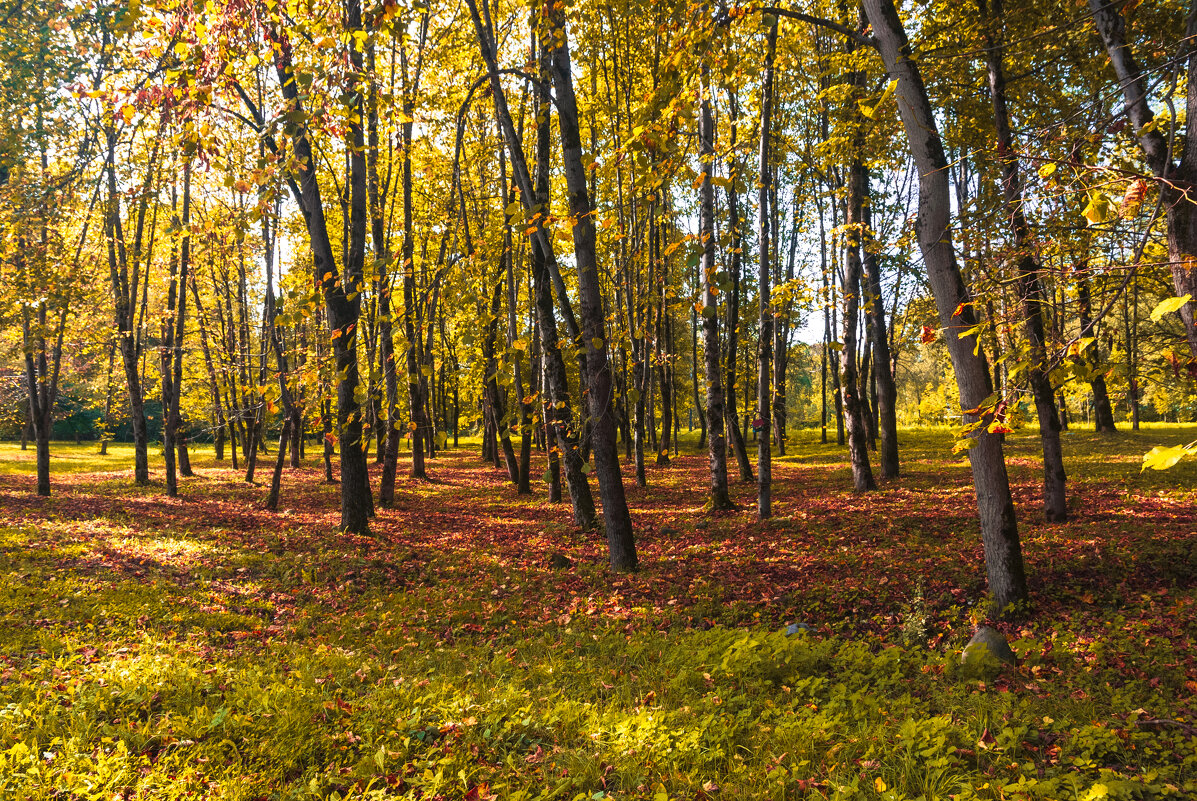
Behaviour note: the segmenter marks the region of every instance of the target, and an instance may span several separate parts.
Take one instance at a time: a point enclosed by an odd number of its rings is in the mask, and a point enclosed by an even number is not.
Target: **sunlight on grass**
[[[958,654],[983,595],[971,488],[946,430],[903,432],[906,477],[865,498],[849,492],[843,451],[798,431],[778,469],[777,519],[758,525],[750,508],[715,517],[700,513],[706,456],[686,454],[669,470],[650,469],[648,490],[634,489],[633,516],[643,524],[640,574],[615,577],[605,569],[602,536],[574,529],[566,505],[547,505],[541,485],[525,500],[472,450],[429,462],[438,483],[402,482],[399,507],[380,514],[369,539],[336,536],[336,487],[323,486],[315,458],[283,490],[295,512],[272,516],[253,504],[262,494],[199,450],[200,477],[184,482],[184,500],[163,504],[160,487],[136,488],[120,473],[132,467],[131,447],[65,456],[61,493],[0,531],[0,798],[58,801],[62,799],[566,799],[932,799],[1185,798],[1197,795],[1197,742],[1190,731],[1197,611],[1192,525],[1193,464],[1166,475],[1140,474],[1134,459],[1149,443],[1184,439],[1194,428],[1167,427],[1108,439],[1077,431],[1064,441],[1081,508],[1072,523],[1048,526],[1028,513],[1039,477],[1034,431],[1008,437],[1030,575],[1042,608],[1030,622],[1006,629],[1021,660],[1019,667],[978,677],[961,668]],[[0,460],[10,498],[30,491],[28,461],[4,444]],[[776,630],[792,619],[809,623],[814,632],[789,638]],[[560,550],[574,562],[568,570],[551,570],[546,556]],[[748,499],[754,487],[733,481],[733,490]]]

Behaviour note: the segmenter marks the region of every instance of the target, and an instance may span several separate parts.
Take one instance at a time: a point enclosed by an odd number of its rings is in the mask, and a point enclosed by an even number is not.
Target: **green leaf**
[[[600,337],[593,337],[590,342],[593,349],[597,351],[602,350],[605,344],[603,339]]]
[[[208,726],[209,730],[215,729],[222,725],[227,717],[228,717],[229,711],[227,707],[222,707],[217,710]]]
[[[1178,311],[1193,298],[1191,294],[1187,294],[1182,296],[1169,298],[1157,304],[1150,314],[1150,317],[1153,322],[1159,322],[1164,315]]]

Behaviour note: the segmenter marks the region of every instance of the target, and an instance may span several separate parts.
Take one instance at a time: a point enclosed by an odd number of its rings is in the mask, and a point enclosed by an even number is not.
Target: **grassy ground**
[[[1008,449],[1035,609],[1029,621],[1003,627],[1022,660],[1018,668],[976,677],[960,667],[958,654],[984,601],[984,579],[966,463],[951,457],[948,431],[903,431],[903,477],[870,496],[852,496],[843,451],[799,431],[775,469],[777,519],[760,525],[750,512],[754,486],[732,484],[744,512],[703,516],[705,462],[688,436],[672,468],[649,467],[649,489],[628,488],[643,567],[634,577],[607,572],[601,536],[573,530],[567,508],[546,503],[542,484],[523,499],[470,448],[430,461],[431,483],[401,480],[397,509],[380,511],[369,538],[336,535],[337,496],[314,460],[285,474],[281,512],[260,509],[264,492],[201,449],[193,456],[198,476],[181,481],[182,500],[162,498],[162,486],[131,487],[131,448],[54,445],[54,498],[33,497],[33,452],[0,446],[0,798],[138,798],[685,799],[752,798],[1190,798],[1197,794],[1196,700],[1197,463],[1141,475],[1138,462],[1149,446],[1197,440],[1197,429],[1172,426],[1106,437],[1077,432],[1065,436],[1073,520],[1046,526],[1037,507],[1036,435],[1011,435]],[[799,619],[813,632],[787,638],[776,630]],[[568,570],[548,566],[554,552],[572,560]]]

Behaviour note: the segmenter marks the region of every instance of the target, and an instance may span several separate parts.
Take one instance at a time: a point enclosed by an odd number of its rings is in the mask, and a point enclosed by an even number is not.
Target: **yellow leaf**
[[[600,337],[595,337],[591,339],[591,344],[594,350],[601,350],[605,344],[603,339]]]
[[[1183,296],[1168,298],[1157,305],[1150,314],[1150,317],[1153,322],[1159,322],[1162,317],[1167,314],[1179,311],[1187,303],[1192,299],[1191,293]]]
[[[1038,173],[1039,176],[1046,179],[1056,172],[1058,164],[1050,162],[1044,164],[1039,168]]]
[[[881,793],[886,791],[887,786],[883,779],[878,776],[875,780],[874,785],[877,793]]]
[[[1197,451],[1197,445],[1179,445],[1170,447],[1154,446],[1143,458],[1142,472],[1148,469],[1161,470],[1169,469],[1186,456]]]
[[[1082,214],[1087,220],[1090,226],[1098,225],[1107,221],[1111,215],[1112,202],[1106,193],[1090,189],[1088,193],[1088,203]]]

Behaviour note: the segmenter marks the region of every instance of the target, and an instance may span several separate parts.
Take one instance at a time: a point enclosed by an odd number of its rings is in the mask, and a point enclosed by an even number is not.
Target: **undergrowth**
[[[333,537],[301,515],[204,516],[229,502],[228,478],[216,471],[183,486],[193,499],[170,517],[109,477],[36,507],[7,495],[12,522],[0,531],[0,797],[10,799],[564,799],[1076,799],[1197,797],[1193,593],[1183,509],[1170,516],[1180,496],[1159,496],[1157,537],[1098,542],[1091,525],[1027,532],[1040,606],[1029,623],[1005,627],[1021,663],[977,680],[958,665],[980,596],[955,590],[968,572],[944,575],[915,554],[943,551],[958,520],[928,506],[925,527],[891,526],[878,534],[904,546],[886,555],[889,570],[857,557],[877,550],[872,539],[853,552],[841,526],[791,512],[765,527],[666,507],[658,513],[677,533],[644,540],[644,569],[638,577],[612,578],[589,549],[601,549],[537,506],[517,506],[488,478],[475,495],[453,476],[478,476],[477,464],[461,455],[445,485],[425,488],[444,514],[479,515],[461,531],[491,524],[519,540],[454,534],[383,527],[374,541]],[[732,581],[704,566],[728,560],[738,570],[767,571],[766,544],[813,574],[810,587],[763,597],[757,584]],[[88,519],[79,499],[92,490],[112,501]],[[574,567],[555,571],[542,558],[551,548],[569,552]],[[788,637],[778,629],[792,618],[811,623],[811,631]],[[877,519],[863,519],[854,533],[877,530]],[[1112,516],[1102,531],[1130,531]],[[498,493],[497,504],[482,511],[481,498]]]

